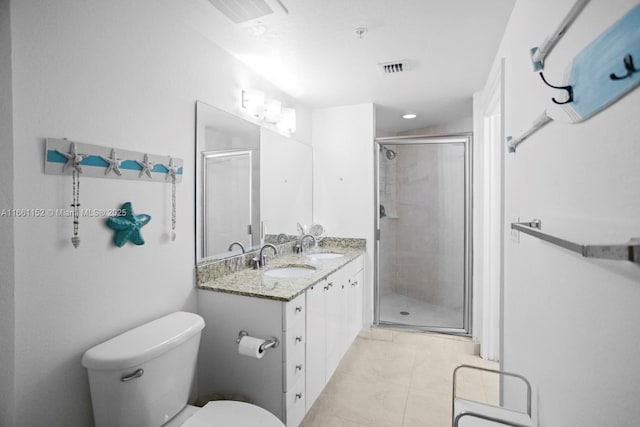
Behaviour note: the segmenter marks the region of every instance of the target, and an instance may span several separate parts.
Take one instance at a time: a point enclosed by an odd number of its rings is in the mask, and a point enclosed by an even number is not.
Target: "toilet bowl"
[[[195,408],[195,412],[183,422],[178,420],[174,423],[171,421],[162,427],[273,427],[284,427],[284,424],[274,415],[264,409],[250,403],[231,401],[214,401],[207,403],[203,408]]]
[[[187,404],[193,383],[201,332],[205,325],[201,317],[192,313],[176,312],[123,333],[86,351],[81,361],[88,371],[95,426],[97,427],[285,427],[279,419],[264,409],[248,403],[231,401],[211,401],[200,409]]]

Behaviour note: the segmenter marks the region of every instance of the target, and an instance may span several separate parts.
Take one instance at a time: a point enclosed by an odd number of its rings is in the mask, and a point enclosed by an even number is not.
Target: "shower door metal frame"
[[[472,183],[472,133],[457,133],[455,134],[435,136],[431,135],[423,135],[395,137],[381,137],[375,139],[374,150],[374,177],[375,181],[374,204],[374,259],[375,263],[374,272],[374,325],[382,327],[398,327],[424,331],[437,332],[456,335],[471,336],[472,332],[472,245],[472,195],[473,190]],[[380,260],[380,216],[379,212],[380,200],[380,147],[387,145],[420,145],[422,144],[464,144],[464,183],[465,187],[464,202],[464,259],[463,324],[463,328],[452,328],[387,322],[380,320],[380,276],[379,272]]]

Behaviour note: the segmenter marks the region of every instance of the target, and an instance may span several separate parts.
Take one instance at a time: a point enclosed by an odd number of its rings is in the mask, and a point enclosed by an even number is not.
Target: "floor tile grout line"
[[[416,348],[412,346],[413,351],[413,355],[412,366],[410,375],[410,379],[405,399],[404,407],[402,413],[402,418],[400,426],[404,427],[405,420],[408,403],[412,388],[413,381],[414,381],[417,357],[416,354]]]

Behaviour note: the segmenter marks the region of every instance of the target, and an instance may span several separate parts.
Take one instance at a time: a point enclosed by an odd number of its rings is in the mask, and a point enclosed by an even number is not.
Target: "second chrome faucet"
[[[268,248],[269,248],[273,249],[274,255],[277,255],[278,251],[276,247],[272,244],[268,243],[261,247],[258,257],[259,258],[253,258],[254,268],[255,269],[266,266],[267,264],[267,258],[263,251]]]

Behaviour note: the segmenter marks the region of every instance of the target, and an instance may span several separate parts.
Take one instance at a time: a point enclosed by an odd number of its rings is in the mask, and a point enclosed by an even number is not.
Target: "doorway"
[[[386,325],[464,335],[469,335],[471,328],[471,258],[471,134],[461,134],[438,137],[398,137],[376,139],[377,184],[376,263],[375,324]]]

